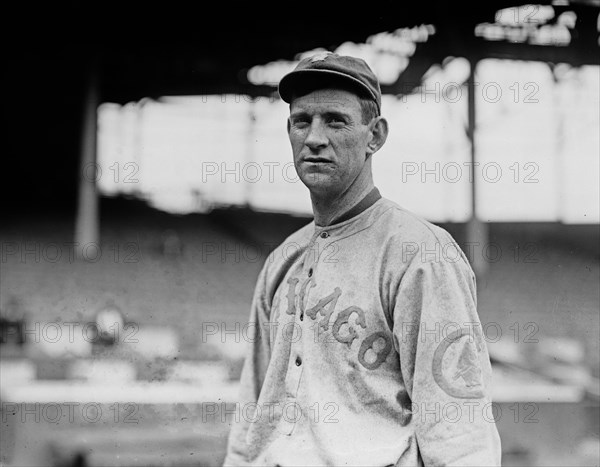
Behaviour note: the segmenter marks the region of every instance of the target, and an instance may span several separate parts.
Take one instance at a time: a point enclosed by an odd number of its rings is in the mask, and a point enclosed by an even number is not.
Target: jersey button
[[[329,236],[328,232],[322,232],[320,235],[321,238],[328,238]]]
[[[308,277],[312,277],[313,273],[313,269],[311,267],[308,272]]]
[[[302,311],[299,317],[300,321],[303,321],[304,314]]]
[[[296,366],[300,366],[302,363],[302,359],[298,356],[295,361]]]

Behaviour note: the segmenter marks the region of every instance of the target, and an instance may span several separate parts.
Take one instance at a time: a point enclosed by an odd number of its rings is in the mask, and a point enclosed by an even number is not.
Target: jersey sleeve
[[[501,457],[500,440],[493,416],[490,394],[491,365],[476,307],[476,287],[474,274],[463,255],[451,259],[440,257],[436,260],[424,261],[417,254],[404,273],[398,286],[394,306],[394,340],[399,353],[402,376],[412,404],[411,409],[420,454],[426,466],[499,466]]]
[[[270,355],[270,336],[269,329],[270,305],[267,299],[266,282],[266,263],[259,275],[255,289],[252,301],[248,326],[247,345],[247,352],[240,379],[240,395],[236,415],[232,421],[228,439],[227,453],[223,464],[225,467],[232,466],[243,466],[248,464],[246,436],[249,428],[250,422],[241,415],[246,412],[243,408],[256,403],[259,397],[269,361]]]

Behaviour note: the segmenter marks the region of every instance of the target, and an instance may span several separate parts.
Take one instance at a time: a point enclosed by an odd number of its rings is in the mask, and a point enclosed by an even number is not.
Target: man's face
[[[348,91],[332,89],[322,89],[294,99],[290,108],[290,116],[288,120],[288,133],[292,148],[295,167],[300,178],[313,194],[324,196],[336,196],[346,191],[363,169],[365,164],[368,144],[372,135],[368,125],[362,124],[362,114],[359,99],[356,95]]]

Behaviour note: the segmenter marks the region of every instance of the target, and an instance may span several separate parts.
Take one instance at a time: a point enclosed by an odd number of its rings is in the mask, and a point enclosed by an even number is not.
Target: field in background
[[[230,356],[237,365],[242,349],[233,334],[223,336],[226,346],[217,350],[206,338],[208,326],[219,324],[233,330],[237,323],[246,324],[255,280],[266,256],[274,246],[311,219],[272,214],[257,214],[241,209],[214,212],[206,215],[175,216],[153,210],[138,201],[118,199],[102,199],[101,254],[89,249],[93,262],[70,260],[67,243],[72,241],[73,219],[41,215],[2,226],[0,234],[3,249],[0,267],[0,307],[4,313],[25,313],[30,323],[61,322],[90,323],[99,309],[113,303],[123,312],[126,320],[157,331],[145,348],[149,357],[164,335],[172,340],[172,348],[153,363],[150,357],[137,362],[137,374],[150,381],[163,381],[168,360],[209,361]],[[598,378],[600,365],[598,345],[600,297],[599,282],[598,226],[563,226],[547,224],[492,224],[490,228],[490,247],[473,247],[471,253],[484,255],[490,270],[478,281],[479,311],[482,322],[492,331],[499,329],[508,340],[521,348],[564,348],[569,357],[582,362]],[[589,440],[598,437],[598,426],[591,423],[587,431],[572,429],[569,437],[569,425],[558,430],[562,413],[575,415],[575,410],[562,408],[563,412],[550,410],[547,428],[520,425],[524,434],[531,433],[532,440],[515,440],[514,425],[503,423],[511,451],[506,453],[507,466],[512,458],[552,465],[552,459],[578,459],[577,449],[590,449]],[[181,450],[190,443],[189,410],[179,421],[166,411],[168,420],[149,409],[142,410],[148,431],[166,426],[169,436],[183,441],[169,445]],[[52,368],[53,355],[37,356],[38,372],[45,379],[60,378],[65,369]],[[224,432],[222,423],[219,437],[202,450],[215,450],[211,458],[217,465],[222,453]],[[463,240],[464,228],[460,225],[446,225],[460,244]],[[536,449],[541,440],[549,446],[542,456]],[[591,413],[598,414],[597,403],[591,405]],[[69,437],[56,442],[68,445]],[[62,256],[55,261],[59,248]],[[239,368],[233,367],[234,377]]]

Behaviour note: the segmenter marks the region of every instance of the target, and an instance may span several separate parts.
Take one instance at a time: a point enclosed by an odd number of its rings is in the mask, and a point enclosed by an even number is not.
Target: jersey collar
[[[382,197],[378,189],[375,186],[372,190],[355,205],[350,209],[338,217],[333,219],[329,226],[321,226],[317,225],[318,228],[328,228],[336,224],[344,222],[357,216],[363,212],[370,207]]]

